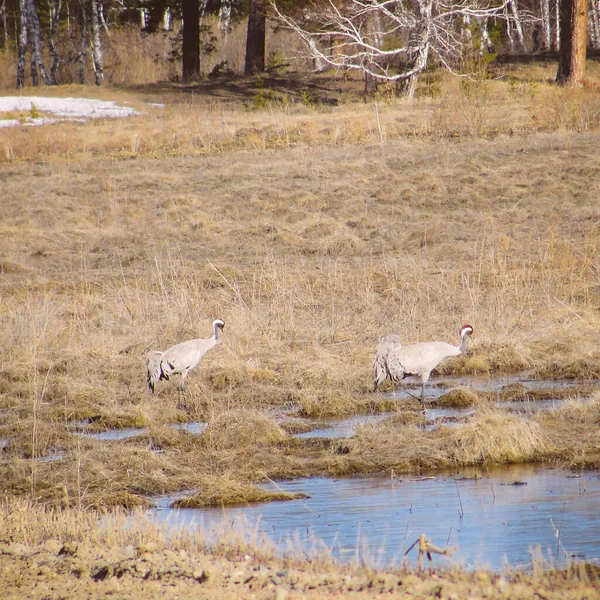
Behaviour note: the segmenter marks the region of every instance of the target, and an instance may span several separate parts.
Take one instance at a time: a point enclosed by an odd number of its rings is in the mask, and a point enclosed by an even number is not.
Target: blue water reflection
[[[233,507],[224,509],[178,510],[167,509],[170,498],[164,498],[150,514],[159,521],[168,522],[170,527],[201,525],[206,534],[231,526],[247,533],[267,535],[283,553],[292,549],[309,555],[317,549],[326,548],[331,555],[343,562],[359,560],[380,567],[399,563],[408,547],[423,533],[438,547],[454,547],[452,558],[433,555],[434,565],[460,564],[467,568],[486,566],[495,570],[508,566],[527,566],[530,561],[530,551],[539,545],[544,557],[560,565],[575,559],[595,560],[600,558],[600,480],[596,473],[586,473],[576,477],[568,471],[529,465],[479,472],[483,477],[476,479],[455,479],[462,476],[471,477],[476,471],[467,471],[448,477],[400,480],[387,477],[327,478],[303,479],[264,486],[294,492],[310,493],[311,499]],[[408,556],[412,563],[417,556]]]

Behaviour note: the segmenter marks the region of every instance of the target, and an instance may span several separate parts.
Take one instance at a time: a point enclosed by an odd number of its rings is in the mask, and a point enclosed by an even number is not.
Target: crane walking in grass
[[[163,352],[155,350],[150,351],[147,356],[147,381],[149,390],[154,393],[156,384],[160,380],[169,380],[170,376],[180,374],[178,389],[181,394],[185,394],[185,380],[190,371],[196,367],[204,355],[218,343],[218,331],[223,329],[225,324],[222,319],[214,319],[213,324],[214,335],[208,339],[194,339],[182,342],[171,347]]]
[[[460,330],[461,344],[457,346],[443,342],[428,342],[418,343],[402,346],[400,337],[395,334],[388,334],[381,339],[374,359],[373,366],[374,392],[389,377],[393,382],[401,380],[408,376],[412,375],[420,377],[422,382],[420,402],[424,412],[426,411],[424,403],[425,393],[425,385],[429,379],[431,372],[446,358],[462,354],[467,349],[467,337],[473,333],[473,327],[469,325],[463,325]]]

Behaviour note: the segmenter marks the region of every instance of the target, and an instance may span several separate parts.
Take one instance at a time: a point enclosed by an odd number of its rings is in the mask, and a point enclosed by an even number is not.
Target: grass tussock
[[[214,417],[207,428],[199,437],[199,443],[216,450],[239,449],[255,446],[269,446],[284,441],[288,436],[284,430],[271,418],[265,414],[255,411],[240,409],[223,412]]]
[[[171,504],[171,508],[199,508],[209,506],[218,506],[235,505],[262,502],[295,500],[310,497],[302,493],[291,493],[280,491],[266,491],[254,485],[233,480],[228,474],[222,476],[205,476],[199,482],[199,491],[193,495],[176,500]]]
[[[439,398],[432,402],[431,405],[436,407],[463,408],[473,406],[479,403],[479,397],[475,392],[467,388],[460,387],[452,389]]]
[[[479,409],[476,415],[447,439],[447,449],[452,460],[459,465],[470,465],[482,463],[514,463],[538,460],[549,453],[549,442],[539,424],[500,411],[489,409]]]
[[[407,424],[404,418],[393,417],[377,425],[363,425],[354,437],[344,444],[344,453],[371,463],[371,470],[386,470],[392,468],[397,472],[421,472],[432,469],[444,469],[484,464],[518,463],[545,459],[551,455],[554,448],[552,442],[541,424],[502,411],[480,406],[475,414],[465,423],[452,428],[439,427],[432,431],[420,428],[418,422]]]

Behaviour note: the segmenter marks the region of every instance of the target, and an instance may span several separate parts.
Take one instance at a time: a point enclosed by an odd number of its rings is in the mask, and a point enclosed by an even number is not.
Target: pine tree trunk
[[[79,58],[79,80],[80,84],[85,84],[85,66],[87,54],[88,38],[87,2],[87,0],[81,0],[81,40]]]
[[[91,0],[91,11],[92,33],[92,56],[95,75],[95,81],[96,85],[102,85],[104,81],[103,58],[100,31],[100,21],[98,12],[99,8],[98,4],[98,0]]]
[[[588,5],[588,0],[562,0],[560,14],[560,45],[558,70],[556,80],[559,85],[568,86],[581,86],[585,75],[587,39]]]
[[[49,85],[50,81],[43,62],[41,50],[41,39],[40,24],[35,4],[35,0],[28,0],[30,30],[32,42],[32,75],[33,77],[34,63],[37,65],[42,80],[45,85]],[[37,70],[36,72],[34,85],[38,86],[37,77]]]
[[[57,85],[58,84],[56,75],[60,61],[56,42],[56,38],[61,8],[61,0],[49,0],[50,18],[50,29],[48,37],[48,44],[50,55],[50,66],[49,77],[51,85]]]
[[[26,54],[28,42],[28,4],[27,0],[19,0],[20,18],[20,22],[18,38],[18,51],[17,74],[17,88],[23,88],[25,81],[25,72]]]
[[[199,75],[200,71],[199,6],[199,0],[183,0],[182,7],[183,26],[182,65],[182,76],[184,80],[190,80]]]
[[[245,75],[251,75],[264,72],[265,68],[265,48],[266,26],[266,8],[263,0],[250,0],[249,14],[248,20],[246,46],[245,65]]]

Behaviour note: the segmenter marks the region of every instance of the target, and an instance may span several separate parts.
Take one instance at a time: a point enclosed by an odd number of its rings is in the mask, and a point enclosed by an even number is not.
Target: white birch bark
[[[32,70],[32,78],[34,78],[34,85],[38,86],[37,75],[37,71],[38,69],[42,80],[45,85],[49,85],[50,81],[43,62],[41,50],[41,39],[40,24],[35,4],[35,0],[28,0],[29,19],[30,29],[30,35],[32,43],[32,58],[31,62]]]
[[[591,0],[589,11],[590,11],[588,24],[589,36],[589,41],[592,48],[597,49],[600,47],[600,17],[599,13],[600,7],[600,0]]]
[[[92,57],[95,74],[95,81],[96,85],[102,85],[104,81],[103,56],[100,32],[99,7],[98,0],[91,0],[91,12],[92,34]]]
[[[554,44],[553,49],[558,50],[560,49],[560,4],[561,0],[555,0],[555,31]]]
[[[510,5],[511,15],[515,30],[518,43],[518,50],[525,50],[525,43],[523,29],[520,18],[519,13],[517,6],[517,0],[511,0]]]
[[[549,50],[551,46],[551,33],[550,10],[550,0],[540,0],[540,7],[541,19],[542,31],[541,50]]]
[[[313,65],[313,70],[316,72],[321,72],[327,69],[327,64],[319,55],[316,42],[314,38],[310,38],[308,43],[311,53]]]
[[[8,26],[7,17],[6,0],[2,0],[2,3],[0,7],[0,12],[2,20],[2,40],[0,44],[0,48],[8,48]]]
[[[17,72],[17,80],[16,84],[18,89],[24,87],[25,79],[25,72],[26,54],[28,42],[28,4],[27,0],[19,0],[20,20],[18,38],[18,49]]]
[[[49,14],[50,28],[48,38],[48,43],[50,58],[49,80],[51,85],[56,85],[58,84],[56,75],[60,61],[56,40],[57,32],[62,4],[60,0],[49,0]]]
[[[219,30],[223,33],[223,37],[226,42],[231,31],[231,22],[232,0],[221,0],[218,19],[218,26]]]
[[[85,67],[87,55],[88,37],[87,1],[88,0],[81,0],[81,30],[80,51],[78,59],[79,65],[79,81],[81,84],[85,84]]]

